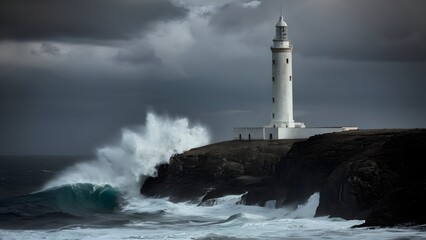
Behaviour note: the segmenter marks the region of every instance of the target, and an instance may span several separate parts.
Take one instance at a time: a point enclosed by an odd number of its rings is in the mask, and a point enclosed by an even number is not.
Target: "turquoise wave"
[[[34,193],[6,199],[0,200],[0,215],[9,215],[24,217],[33,217],[50,214],[59,213],[67,214],[73,216],[82,216],[97,213],[110,213],[119,208],[121,200],[121,196],[118,190],[108,185],[101,186],[88,183],[81,183],[79,184],[70,184],[52,188],[42,191]]]

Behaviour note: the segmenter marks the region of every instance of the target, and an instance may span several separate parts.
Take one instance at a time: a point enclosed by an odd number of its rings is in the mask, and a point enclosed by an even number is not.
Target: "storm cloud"
[[[7,40],[79,40],[83,41],[96,40],[114,40],[134,38],[138,36],[141,32],[148,31],[151,24],[157,21],[178,19],[186,16],[186,10],[173,4],[168,1],[160,0],[145,0],[141,1],[127,0],[24,0],[5,0],[0,2],[0,39]]]
[[[281,1],[263,1],[229,0],[207,1],[190,0],[186,1],[81,0],[31,1],[16,0],[0,2],[0,154],[92,154],[95,148],[113,141],[124,127],[132,127],[143,123],[147,111],[176,116],[185,116],[208,127],[214,141],[230,140],[233,127],[266,125],[270,120],[271,104],[271,56],[270,47],[279,15]],[[426,127],[426,96],[423,91],[426,87],[426,38],[425,2],[421,0],[399,1],[393,0],[351,1],[329,0],[300,0],[283,2],[283,15],[289,26],[289,36],[293,46],[294,108],[296,121],[304,122],[308,126],[330,126],[355,125],[361,128],[399,128]]]
[[[142,47],[144,46],[141,46],[130,49],[126,51],[120,51],[116,54],[114,58],[118,63],[123,64],[137,65],[150,64],[161,64],[161,59],[158,58],[155,54],[153,49],[149,49]]]
[[[396,0],[362,0],[354,2],[350,1],[330,0],[318,1],[308,0],[300,1],[283,1],[283,8],[287,21],[290,25],[291,40],[301,46],[300,51],[304,55],[309,56],[335,58],[344,60],[371,61],[426,61],[426,14],[422,14],[426,6],[426,2],[421,0],[400,1]],[[265,23],[270,23],[270,19],[265,17],[265,13],[279,15],[279,4],[275,1],[263,1],[259,8],[248,9],[234,2],[224,5],[220,11],[216,12],[212,18],[211,23],[215,28],[223,33],[243,32]]]

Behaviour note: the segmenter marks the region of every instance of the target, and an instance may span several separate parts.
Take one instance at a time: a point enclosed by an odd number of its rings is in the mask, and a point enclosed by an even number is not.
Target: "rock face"
[[[421,203],[425,201],[426,178],[424,172],[424,155],[423,151],[426,147],[426,130],[382,130],[380,131],[360,131],[336,133],[312,137],[306,141],[294,145],[290,152],[284,157],[277,168],[278,172],[282,173],[277,176],[279,183],[286,191],[286,197],[283,204],[303,202],[314,192],[320,192],[320,203],[317,209],[317,216],[327,215],[349,219],[366,219],[364,226],[373,225],[388,226],[405,222],[426,223],[426,211]]]
[[[389,226],[408,222],[422,224],[426,223],[426,213],[424,205],[426,201],[426,182],[423,151],[426,147],[426,130],[417,130],[383,130],[355,131],[318,135],[304,141],[283,140],[279,141],[233,141],[215,144],[192,150],[172,157],[169,165],[159,166],[158,178],[149,178],[140,191],[144,194],[154,196],[168,196],[175,201],[195,200],[201,198],[203,204],[207,204],[215,198],[230,194],[243,194],[242,203],[263,205],[268,200],[276,200],[277,207],[293,205],[303,203],[315,192],[320,192],[320,203],[317,209],[317,216],[327,215],[349,219],[366,219],[364,226]]]
[[[426,194],[425,155],[423,151],[426,147],[426,131],[415,130],[392,134],[382,134],[377,136],[377,142],[368,141],[365,136],[362,140],[366,145],[343,164],[337,167],[328,178],[326,184],[322,189],[321,194],[323,198],[317,210],[317,215],[327,215],[366,219],[364,226],[372,225],[391,226],[402,222],[426,223],[426,211],[424,205],[426,201]]]
[[[290,149],[296,140],[281,140],[277,141],[231,141],[214,144],[190,150],[182,154],[172,156],[168,165],[163,165],[158,168],[158,178],[148,178],[141,189],[141,193],[149,196],[170,197],[170,201],[180,201],[197,200],[202,197],[204,202],[210,199],[232,194],[242,194],[252,189],[262,186],[270,184],[274,181],[275,169],[280,160]]]

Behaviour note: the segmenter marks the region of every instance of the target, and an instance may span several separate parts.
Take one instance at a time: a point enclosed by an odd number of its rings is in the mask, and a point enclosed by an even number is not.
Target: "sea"
[[[385,239],[393,240],[426,239],[426,226],[382,228],[352,228],[364,221],[314,216],[320,197],[319,193],[313,194],[307,202],[291,209],[283,208],[276,209],[273,201],[267,202],[266,207],[239,205],[240,195],[231,195],[220,198],[210,206],[200,205],[198,199],[188,202],[174,203],[165,198],[146,197],[140,194],[140,188],[146,178],[156,174],[155,166],[168,162],[171,155],[196,147],[210,143],[209,133],[206,128],[198,124],[191,124],[187,118],[172,118],[149,113],[145,124],[137,128],[123,130],[120,140],[107,146],[97,149],[92,156],[0,156],[0,239],[174,239],[216,240],[259,239]]]

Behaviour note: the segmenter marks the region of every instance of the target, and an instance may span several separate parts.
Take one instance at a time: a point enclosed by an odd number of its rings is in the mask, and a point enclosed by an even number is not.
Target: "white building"
[[[262,127],[246,127],[234,129],[234,139],[245,140],[274,139],[299,139],[308,138],[313,135],[359,129],[356,127],[339,127],[317,128],[309,128],[305,127],[304,123],[294,121],[293,117],[292,68],[292,51],[293,47],[288,38],[287,25],[281,15],[276,26],[276,35],[271,48],[272,56],[272,106],[271,121],[269,125]]]

